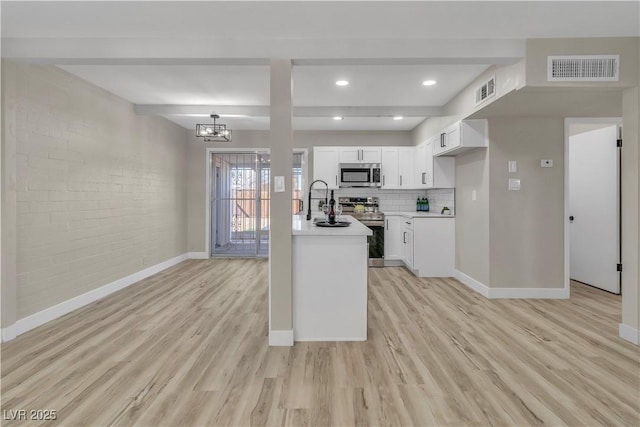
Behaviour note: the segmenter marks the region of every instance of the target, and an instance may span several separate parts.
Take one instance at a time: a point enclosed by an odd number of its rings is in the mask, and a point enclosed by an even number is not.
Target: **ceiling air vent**
[[[579,56],[548,56],[548,81],[619,81],[619,55],[581,55]]]
[[[477,88],[475,92],[475,100],[477,105],[483,102],[487,99],[495,95],[495,76],[494,76]]]

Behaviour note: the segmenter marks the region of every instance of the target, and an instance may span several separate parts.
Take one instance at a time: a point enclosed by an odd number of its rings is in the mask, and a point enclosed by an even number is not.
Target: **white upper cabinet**
[[[381,171],[381,189],[412,189],[451,188],[455,187],[455,159],[451,157],[435,157],[434,152],[439,143],[439,137],[437,136],[416,146],[358,147],[319,146],[313,148],[313,179],[321,179],[327,182],[331,189],[338,189],[340,180],[340,163],[380,163]]]
[[[430,152],[431,145],[428,140],[421,143],[415,148],[414,167],[414,180],[415,188],[419,189],[426,188],[430,188],[429,183],[429,177],[431,173],[431,168],[429,166],[428,158],[433,156],[431,152],[429,156],[428,149]]]
[[[421,189],[438,188],[451,188],[455,187],[455,159],[452,157],[433,157],[434,145],[439,145],[439,137],[434,137],[416,146],[414,184],[415,188]]]
[[[437,143],[433,146],[434,156],[454,156],[469,150],[488,146],[488,123],[486,119],[475,119],[473,120],[465,120],[458,122],[442,131],[439,135]]]
[[[339,163],[381,163],[381,147],[340,147],[340,156]]]
[[[313,152],[313,174],[314,180],[320,179],[328,183],[330,189],[337,189],[339,185],[339,174],[340,152],[340,147],[314,147]]]
[[[414,160],[415,152],[415,147],[398,147],[398,159],[399,179],[398,188],[403,189],[413,189],[415,180],[414,178],[415,170]]]
[[[381,147],[361,147],[361,158],[363,163],[381,163]]]
[[[382,189],[398,189],[399,187],[398,151],[398,147],[383,147],[382,150],[381,166],[382,184]]]

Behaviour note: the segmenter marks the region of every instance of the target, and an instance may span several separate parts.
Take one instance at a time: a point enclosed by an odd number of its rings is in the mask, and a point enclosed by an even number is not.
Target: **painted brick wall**
[[[10,64],[17,68],[16,81],[17,201],[17,315],[19,319],[186,252],[186,169],[187,163],[186,130],[164,119],[136,116],[131,104],[55,67]]]

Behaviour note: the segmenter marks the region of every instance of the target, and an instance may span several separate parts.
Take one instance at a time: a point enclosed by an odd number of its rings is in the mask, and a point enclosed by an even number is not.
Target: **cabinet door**
[[[442,132],[433,138],[432,146],[434,155],[438,155],[443,152],[446,151],[446,132]]]
[[[339,157],[340,153],[338,147],[315,147],[313,151],[313,158],[314,156],[313,165],[314,165],[313,172],[314,180],[320,179],[328,183],[330,189],[338,189],[339,161]]]
[[[455,271],[455,218],[415,218],[413,222],[413,232],[415,253],[413,261],[413,269],[417,271],[419,277],[450,277],[454,275]]]
[[[424,174],[421,178],[424,180],[422,182],[425,188],[434,188],[434,166],[433,145],[435,142],[434,140],[427,142],[425,149],[426,165]]]
[[[399,189],[398,156],[398,147],[386,147],[381,150],[382,156],[381,160],[382,188],[385,189]]]
[[[398,151],[399,187],[401,189],[410,189],[414,188],[414,171],[415,167],[414,162],[415,151],[413,147],[399,147]]]
[[[414,166],[414,188],[422,189],[427,188],[427,177],[426,175],[428,167],[427,162],[427,144],[428,143],[424,142],[415,147]]]
[[[403,259],[403,237],[402,232],[403,218],[399,216],[385,216],[385,230],[384,245],[385,259],[392,260],[399,260]]]
[[[361,162],[366,163],[381,163],[381,147],[360,147],[360,156]]]
[[[460,123],[456,123],[456,124],[449,127],[439,134],[435,143],[433,150],[434,155],[438,155],[442,153],[445,153],[461,145],[460,130]]]
[[[360,163],[361,152],[359,147],[341,147],[340,150],[339,163]]]
[[[413,269],[414,260],[413,249],[413,231],[403,226],[402,233],[402,259],[408,268]]]
[[[445,147],[445,151],[447,151],[459,147],[461,144],[461,140],[460,125],[458,124],[447,129],[445,133],[445,139],[444,143]]]

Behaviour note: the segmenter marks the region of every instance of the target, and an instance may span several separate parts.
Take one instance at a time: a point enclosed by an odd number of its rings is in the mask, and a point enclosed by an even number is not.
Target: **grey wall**
[[[623,182],[621,191],[622,205],[622,262],[623,266],[622,277],[622,323],[640,331],[640,242],[639,191],[640,137],[639,121],[640,113],[640,90],[636,87],[625,90],[623,97],[623,139],[622,174]]]
[[[490,207],[489,211],[490,245],[490,286],[500,288],[564,288],[564,119],[559,117],[523,118],[489,118],[490,150]],[[508,178],[521,179],[521,191],[508,191]],[[554,168],[540,168],[540,159],[554,159]],[[517,161],[517,173],[508,173],[507,165],[509,160]]]
[[[12,88],[16,96],[5,100],[3,113],[14,112],[15,142],[17,254],[16,271],[16,315],[19,319],[186,252],[186,215],[187,211],[186,182],[187,151],[185,130],[165,119],[135,116],[133,105],[91,84],[52,66],[19,65],[3,63],[3,86]]]
[[[637,37],[627,37],[619,38],[612,37],[608,38],[572,39],[529,39],[526,43],[526,86],[551,87],[613,87],[624,88],[638,85],[638,62],[639,54]],[[613,82],[547,82],[547,55],[584,55],[596,55],[615,54],[620,55],[619,81]]]
[[[489,240],[489,234],[490,166],[489,152],[491,148],[475,150],[456,157],[456,269],[484,284],[488,285],[490,281],[489,257],[490,253]],[[471,199],[473,190],[477,194],[475,202]]]
[[[622,93],[624,89],[624,110],[625,142],[633,146],[625,147],[626,185],[622,196],[627,198],[625,233],[630,271],[623,279],[627,283],[623,298],[623,317],[628,325],[638,325],[638,250],[637,155],[638,101],[637,96],[638,74],[638,38],[609,38],[603,39],[528,40],[526,61],[512,66],[490,69],[444,106],[447,116],[426,120],[414,130],[414,143],[418,143],[437,132],[448,124],[471,115],[475,118],[489,118],[490,146],[487,152],[481,150],[456,157],[456,269],[491,287],[561,287],[563,279],[564,124],[564,117],[616,117],[622,114]],[[598,54],[611,53],[621,55],[621,81],[614,83],[546,83],[546,56],[553,54]],[[496,98],[480,108],[473,104],[472,89],[491,74],[496,74],[498,88]],[[514,176],[522,179],[522,191],[513,193],[507,190],[507,160],[518,160],[519,172]],[[557,166],[541,171],[539,159],[552,158]],[[470,202],[470,191],[478,190],[478,202]]]
[[[292,195],[291,181],[293,160],[292,99],[292,61],[287,59],[272,59],[270,71],[270,120],[269,145],[271,152],[270,218],[269,229],[269,302],[270,330],[269,339],[270,343],[278,341],[276,337],[271,335],[273,331],[290,331],[290,343],[276,342],[280,345],[293,345],[293,331],[292,232],[291,217]],[[279,175],[285,181],[284,191],[276,192],[274,181]]]

